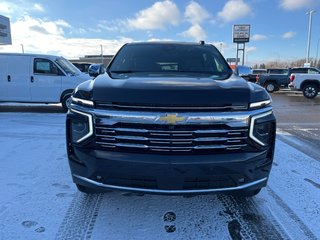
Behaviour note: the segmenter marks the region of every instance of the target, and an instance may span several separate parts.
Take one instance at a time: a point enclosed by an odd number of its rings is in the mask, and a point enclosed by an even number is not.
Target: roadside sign
[[[311,64],[309,63],[304,63],[304,67],[311,67]]]
[[[227,58],[227,60],[226,58],[227,62],[232,63],[234,62],[235,63],[237,59],[235,58]],[[240,58],[238,58],[238,63],[240,60]]]
[[[9,18],[5,17],[4,16],[0,15],[0,45],[11,45],[12,43],[11,39],[10,22]]]
[[[233,25],[233,42],[236,43],[242,43],[249,42],[250,36],[250,25],[248,24],[243,24],[241,25]]]

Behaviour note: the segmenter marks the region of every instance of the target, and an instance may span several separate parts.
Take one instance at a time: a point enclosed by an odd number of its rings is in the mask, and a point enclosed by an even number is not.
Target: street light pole
[[[101,43],[100,46],[101,50],[100,48],[101,51],[101,62],[103,65],[103,47]]]
[[[317,42],[317,46],[316,55],[316,65],[318,61],[318,53],[319,47],[320,37]]]
[[[311,34],[312,24],[312,14],[316,12],[315,10],[311,10],[305,14],[309,14],[309,24],[308,39],[307,52],[306,63],[309,63],[310,47]]]

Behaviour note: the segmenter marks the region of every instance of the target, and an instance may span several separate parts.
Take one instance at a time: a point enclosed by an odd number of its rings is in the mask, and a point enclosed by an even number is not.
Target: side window
[[[319,74],[319,70],[318,72],[316,69],[308,69],[308,74]]]
[[[33,65],[34,74],[55,75],[59,75],[59,70],[55,64],[51,61],[47,59],[36,58],[35,60],[34,58],[34,67]]]

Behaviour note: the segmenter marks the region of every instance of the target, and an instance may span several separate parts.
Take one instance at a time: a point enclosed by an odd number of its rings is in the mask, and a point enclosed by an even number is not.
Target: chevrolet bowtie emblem
[[[185,117],[178,117],[177,114],[166,114],[166,116],[160,117],[159,120],[163,121],[169,124],[174,125],[178,122],[184,121],[185,119]]]

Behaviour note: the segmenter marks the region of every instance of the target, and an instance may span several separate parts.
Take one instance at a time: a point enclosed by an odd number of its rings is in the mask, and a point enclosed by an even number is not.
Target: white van
[[[51,55],[29,54],[7,53],[0,53],[0,102],[15,102],[38,103],[62,103],[63,109],[67,111],[70,101],[71,94],[76,87],[76,86],[85,81],[90,79],[90,76],[79,71],[74,65],[64,58],[62,57]]]

